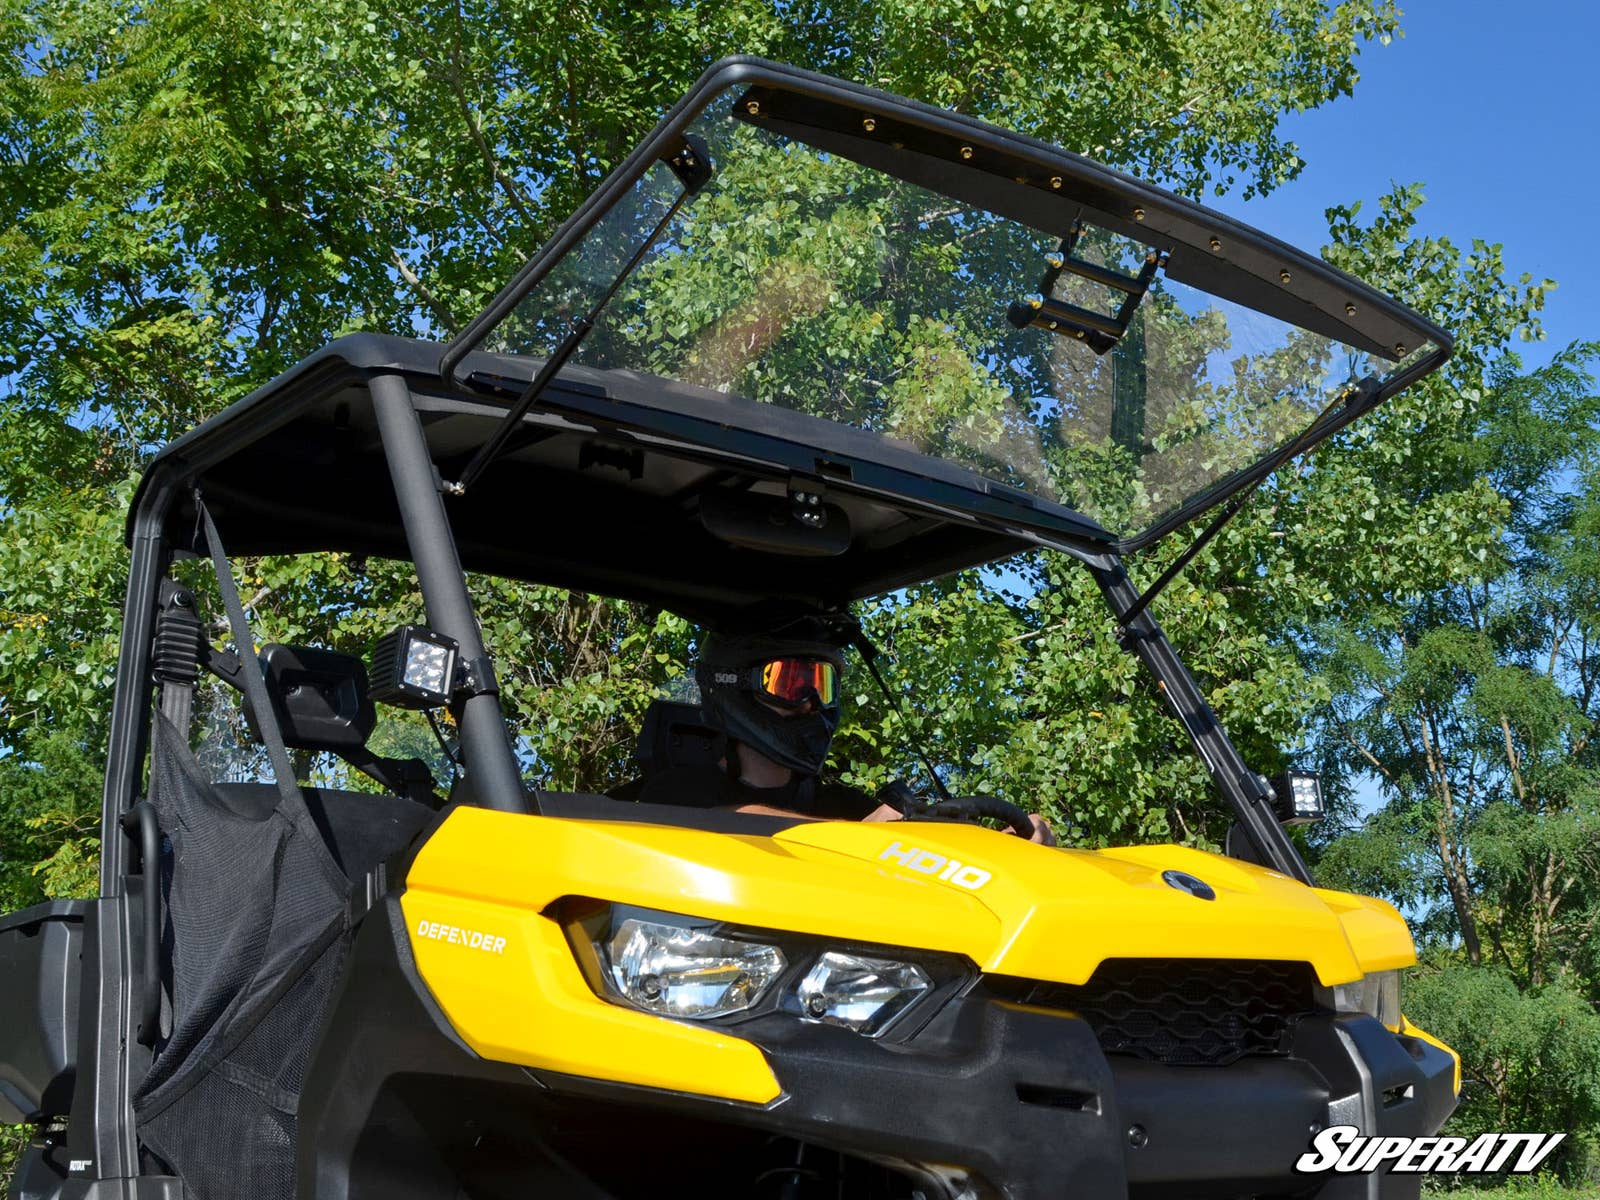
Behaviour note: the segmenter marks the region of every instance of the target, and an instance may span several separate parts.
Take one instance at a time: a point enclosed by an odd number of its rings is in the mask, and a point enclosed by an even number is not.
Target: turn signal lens
[[[884,1031],[893,1020],[934,987],[926,971],[912,963],[828,951],[820,956],[783,1007],[810,1019],[847,1028],[870,1037]]]
[[[1335,985],[1334,990],[1336,1011],[1348,1013],[1361,1012],[1373,1017],[1392,1030],[1399,1030],[1401,1023],[1399,984],[1400,972],[1396,970],[1370,973],[1361,979],[1350,983]]]

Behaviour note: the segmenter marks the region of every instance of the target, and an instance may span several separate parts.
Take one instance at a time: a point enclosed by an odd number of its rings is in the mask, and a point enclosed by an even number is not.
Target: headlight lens
[[[1399,986],[1400,974],[1397,970],[1370,973],[1359,980],[1334,986],[1336,1011],[1350,1013],[1361,1012],[1374,1017],[1390,1029],[1399,1029],[1401,1022]]]
[[[674,924],[628,916],[616,922],[610,937],[597,944],[607,988],[628,1005],[661,1015],[686,1018],[710,1018],[743,1011],[755,1003],[786,966],[785,956],[776,946],[720,936],[713,925]]]
[[[903,1015],[953,995],[972,972],[971,964],[953,954],[869,947],[829,949],[820,938],[731,926],[720,921],[570,896],[554,906],[550,914],[562,923],[590,986],[607,1001],[666,1017],[703,1020],[776,1010],[809,1022],[840,1026],[871,1038],[901,1025]]]
[[[870,1037],[884,1030],[892,1020],[934,987],[925,970],[911,963],[830,951],[823,953],[786,1001],[783,1007],[807,1018],[848,1028]]]

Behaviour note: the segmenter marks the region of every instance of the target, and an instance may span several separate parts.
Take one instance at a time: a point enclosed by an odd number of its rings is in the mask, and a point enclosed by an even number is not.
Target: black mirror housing
[[[376,710],[370,695],[365,664],[355,656],[318,648],[270,644],[262,649],[260,659],[287,748],[339,752],[361,750],[376,725]],[[253,733],[257,733],[255,717],[246,704],[246,715]]]

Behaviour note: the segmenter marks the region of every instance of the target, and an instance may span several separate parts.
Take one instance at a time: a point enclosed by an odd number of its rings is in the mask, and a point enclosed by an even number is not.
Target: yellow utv
[[[100,897],[45,905],[0,920],[0,1119],[37,1126],[11,1187],[16,1200],[442,1200],[521,1197],[1044,1198],[1416,1196],[1416,1176],[1296,1172],[1319,1131],[1433,1135],[1456,1104],[1456,1057],[1402,1016],[1396,980],[1415,957],[1405,922],[1386,902],[1317,888],[1283,825],[1319,814],[1313,778],[1269,782],[1241,758],[1155,619],[1150,602],[1187,557],[1141,592],[1124,559],[1184,525],[1207,538],[1254,485],[1446,360],[1450,336],[1365,284],[1242,224],[1073,154],[942,110],[764,61],[731,58],[713,67],[477,318],[448,344],[374,334],[343,337],[159,452],[148,466],[127,523],[131,563],[106,771]],[[1090,572],[1122,646],[1140,661],[1233,816],[1226,856],[1173,845],[1092,851],[1050,848],[956,816],[1015,811],[997,803],[905,802],[898,823],[816,820],[547,791],[508,733],[496,680],[512,652],[483,644],[473,593],[493,576],[619,596],[711,628],[772,600],[833,611],[943,575],[1048,551]],[[229,556],[338,554],[414,564],[418,618],[353,655],[254,631]],[[658,703],[640,731],[641,769],[718,756],[693,699]],[[437,716],[454,778],[382,752],[380,710]],[[206,749],[198,713],[221,696],[255,751],[231,766]]]

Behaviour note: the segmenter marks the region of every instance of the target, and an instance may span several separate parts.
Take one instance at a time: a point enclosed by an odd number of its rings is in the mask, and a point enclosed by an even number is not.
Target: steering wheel
[[[1011,831],[1024,840],[1032,840],[1035,828],[1027,812],[1016,805],[996,797],[984,796],[968,796],[936,801],[929,804],[916,816],[921,819],[959,820],[976,823],[985,818],[1000,821]]]

